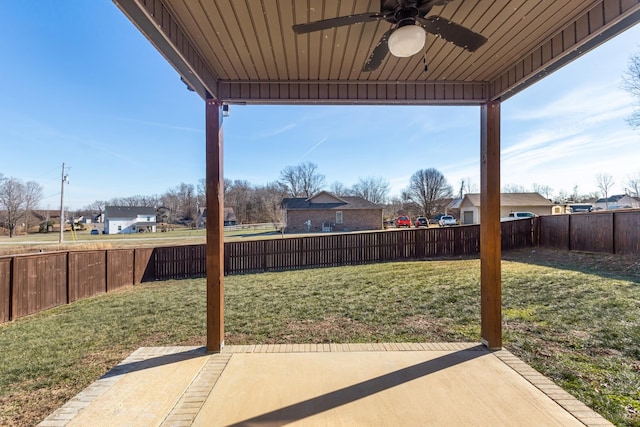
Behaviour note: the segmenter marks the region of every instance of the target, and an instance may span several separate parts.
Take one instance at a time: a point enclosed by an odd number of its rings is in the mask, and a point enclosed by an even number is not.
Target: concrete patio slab
[[[603,418],[505,350],[492,352],[474,343],[390,343],[386,344],[329,344],[228,346],[220,354],[206,354],[202,347],[141,348],[115,368],[42,422],[41,426],[274,426],[290,425],[303,426],[450,426],[551,426],[612,425]]]

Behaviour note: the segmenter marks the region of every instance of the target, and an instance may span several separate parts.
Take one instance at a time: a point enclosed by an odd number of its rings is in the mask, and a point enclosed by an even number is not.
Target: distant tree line
[[[280,222],[282,218],[281,205],[283,199],[289,197],[310,197],[325,189],[338,197],[345,196],[358,196],[384,207],[386,217],[392,217],[402,213],[431,215],[444,208],[438,202],[451,196],[452,190],[441,173],[434,169],[428,169],[416,172],[412,178],[409,187],[399,196],[389,197],[390,185],[386,179],[376,176],[363,177],[350,187],[336,181],[327,187],[325,175],[319,172],[316,163],[304,162],[297,165],[287,166],[281,171],[277,180],[263,185],[255,185],[246,180],[224,180],[224,194],[225,206],[233,208],[238,222],[245,223]],[[96,217],[103,214],[106,206],[136,206],[153,207],[157,210],[160,220],[172,223],[192,224],[198,217],[198,209],[206,206],[205,192],[205,179],[200,179],[198,185],[182,183],[160,195],[138,195],[96,201],[75,212],[76,216],[82,215]]]
[[[404,214],[411,216],[425,216],[430,218],[443,212],[454,197],[461,198],[467,193],[479,192],[479,187],[468,178],[462,180],[456,194],[441,172],[433,168],[418,170],[411,176],[407,187],[397,195],[389,196],[390,186],[387,180],[378,176],[360,177],[356,183],[349,187],[338,181],[327,185],[325,176],[319,172],[316,164],[310,161],[283,168],[277,180],[263,185],[257,185],[244,180],[224,180],[224,194],[225,206],[233,208],[237,219],[241,223],[278,223],[282,221],[281,202],[286,197],[310,197],[325,189],[338,197],[358,196],[383,207],[383,216],[388,219]],[[82,216],[95,218],[103,214],[106,206],[138,206],[155,208],[158,214],[159,221],[174,224],[194,225],[200,208],[206,207],[206,186],[203,178],[197,184],[181,183],[159,195],[137,195],[96,201],[73,213],[76,218]],[[42,187],[34,181],[24,182],[16,178],[8,178],[0,173],[0,227],[12,237],[18,229],[28,230],[39,224],[41,231],[47,229],[48,221],[36,212],[43,198]],[[534,183],[530,189],[514,184],[505,185],[501,192],[537,192],[556,203],[592,201],[600,196],[609,196],[615,182],[611,174],[596,174],[595,183],[599,191],[586,194],[580,193],[575,185],[572,192],[562,190],[556,192],[549,186]],[[624,180],[625,192],[631,196],[640,197],[640,170]]]

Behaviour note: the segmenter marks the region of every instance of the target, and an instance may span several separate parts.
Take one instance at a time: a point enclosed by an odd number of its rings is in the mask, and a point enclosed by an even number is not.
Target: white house
[[[156,212],[154,208],[150,207],[130,207],[106,206],[104,213],[104,234],[125,234],[141,232],[156,232]]]
[[[624,194],[621,195],[617,195],[611,196],[607,198],[601,198],[595,201],[595,210],[609,210],[625,208],[640,208],[640,198],[634,197]]]
[[[508,217],[511,212],[531,212],[537,215],[551,215],[553,203],[538,193],[501,193],[500,198],[500,217]],[[470,193],[465,195],[460,205],[461,224],[476,224],[480,223],[480,193]]]

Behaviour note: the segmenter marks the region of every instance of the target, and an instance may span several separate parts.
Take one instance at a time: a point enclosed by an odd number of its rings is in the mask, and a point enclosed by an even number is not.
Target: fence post
[[[230,274],[231,270],[231,253],[230,255],[232,245],[231,242],[227,242],[225,243],[224,244],[224,274]],[[205,263],[205,274],[206,272],[206,261]]]
[[[262,261],[262,271],[265,272],[267,271],[267,240],[263,240],[262,243],[262,254],[263,252]]]
[[[71,267],[70,269],[71,258],[69,254],[69,251],[66,251],[65,253],[66,263],[65,261],[66,274],[66,278],[65,280],[66,282],[65,286],[66,290],[65,294],[66,301],[65,299],[65,304],[69,304],[71,300],[70,297],[70,281]]]
[[[611,212],[611,231],[610,235],[612,240],[611,245],[613,255],[614,254],[616,254],[616,229],[615,225],[616,221],[616,212]]]
[[[568,226],[567,235],[568,240],[567,245],[568,250],[571,251],[572,249],[572,235],[571,231],[572,227],[572,218],[571,214],[568,214],[568,218],[567,225]]]
[[[12,268],[14,256],[0,259],[0,324],[12,320],[12,299],[13,289]]]

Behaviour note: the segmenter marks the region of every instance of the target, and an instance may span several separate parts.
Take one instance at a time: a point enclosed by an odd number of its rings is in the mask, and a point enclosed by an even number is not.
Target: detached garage
[[[519,211],[531,212],[537,215],[551,215],[552,211],[553,203],[538,193],[501,193],[500,198],[500,217],[507,217],[512,212],[521,212]],[[460,217],[462,225],[471,224],[480,224],[480,193],[470,193],[465,195],[460,205]]]

